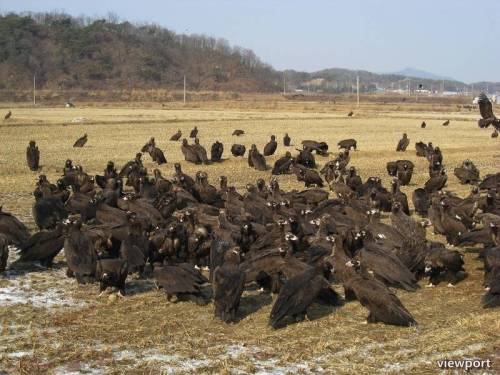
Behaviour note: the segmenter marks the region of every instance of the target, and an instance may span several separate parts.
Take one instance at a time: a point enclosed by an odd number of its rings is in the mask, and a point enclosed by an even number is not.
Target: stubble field
[[[481,262],[475,259],[477,249],[463,249],[469,278],[452,289],[443,285],[430,289],[424,287],[415,293],[396,292],[419,323],[419,327],[407,328],[364,324],[367,311],[355,301],[335,310],[314,305],[310,314],[313,319],[278,330],[268,328],[267,321],[273,297],[251,290],[243,295],[239,323],[226,326],[213,318],[213,304],[202,307],[186,302],[172,304],[146,280],[129,280],[129,296],[115,301],[98,297],[98,286],[80,286],[64,275],[64,257],[58,257],[55,269],[32,272],[8,271],[0,280],[0,369],[21,373],[47,372],[52,373],[225,373],[360,373],[395,372],[424,374],[437,372],[437,359],[467,357],[489,359],[497,363],[496,372],[500,361],[500,311],[482,309],[480,299],[483,293]],[[229,183],[241,191],[245,185],[261,177],[269,182],[270,172],[258,172],[248,167],[246,158],[234,158],[229,151],[232,143],[256,144],[260,151],[273,133],[280,142],[275,156],[267,158],[268,166],[288,150],[293,153],[303,139],[323,140],[330,145],[331,157],[317,157],[320,166],[335,155],[337,141],[354,137],[358,142],[358,151],[352,152],[350,165],[356,166],[364,180],[370,176],[381,176],[386,187],[390,181],[385,169],[385,162],[404,158],[413,161],[416,167],[411,186],[402,189],[408,196],[428,178],[426,159],[416,157],[414,145],[416,141],[432,142],[442,149],[449,176],[447,189],[465,197],[471,188],[460,185],[452,172],[465,158],[472,159],[484,175],[500,171],[499,141],[490,137],[491,132],[477,128],[477,112],[459,111],[455,105],[369,105],[356,109],[354,118],[347,118],[348,105],[322,105],[286,102],[272,106],[257,103],[224,107],[219,103],[201,108],[165,107],[124,108],[96,105],[76,109],[11,106],[12,120],[0,122],[0,204],[34,229],[31,213],[32,193],[38,173],[28,171],[25,159],[26,145],[35,139],[41,152],[42,172],[54,183],[61,174],[64,161],[69,158],[90,174],[101,173],[109,159],[119,167],[132,158],[152,135],[165,154],[169,163],[158,168],[166,178],[173,174],[173,163],[180,161],[186,173],[194,174],[199,169],[205,170],[214,186],[219,175],[227,175]],[[167,140],[180,128],[186,137],[195,124],[199,130],[200,143],[208,149],[216,139],[225,144],[224,162],[205,166],[196,166],[183,161],[179,143]],[[292,176],[279,176],[280,186],[285,189],[304,189]],[[412,141],[406,153],[395,153],[395,147],[404,131]],[[74,149],[71,144],[85,132],[90,140],[83,149]],[[286,131],[292,139],[292,147],[284,148],[282,138]],[[231,136],[233,129],[243,129],[246,134],[239,138]],[[145,165],[150,171],[157,167],[146,154]],[[452,120],[449,127],[440,126],[446,118]],[[428,124],[426,129],[419,128],[423,119]],[[444,239],[429,232],[429,238]]]

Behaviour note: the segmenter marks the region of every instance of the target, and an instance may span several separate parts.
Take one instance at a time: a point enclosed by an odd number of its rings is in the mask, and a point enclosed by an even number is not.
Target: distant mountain
[[[409,67],[399,71],[390,73],[391,74],[399,75],[408,77],[412,77],[426,79],[435,80],[439,80],[456,81],[456,79],[449,77],[437,75],[433,73],[413,68]]]

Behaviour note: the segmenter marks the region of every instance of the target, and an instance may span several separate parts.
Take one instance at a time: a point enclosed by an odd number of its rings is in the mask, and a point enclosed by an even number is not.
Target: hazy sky
[[[0,0],[0,11],[64,11],[73,15],[105,15],[109,12],[115,13],[120,19],[139,22],[155,23],[181,33],[201,33],[226,39],[232,44],[252,49],[261,59],[279,69],[291,69],[311,71],[332,67],[340,67],[378,72],[390,72],[412,67],[455,78],[467,82],[485,80],[500,81],[500,1],[496,0],[384,0],[302,0],[275,1],[271,0],[176,0],[144,0],[140,1],[112,0],[59,1],[53,0]]]

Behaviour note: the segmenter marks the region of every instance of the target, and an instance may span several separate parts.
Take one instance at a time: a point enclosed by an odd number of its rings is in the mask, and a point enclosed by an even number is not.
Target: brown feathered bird
[[[485,128],[491,125],[498,131],[500,128],[500,120],[493,114],[492,104],[488,98],[484,93],[480,93],[478,102],[479,106],[480,114],[482,118],[478,122],[479,128]]]
[[[426,128],[426,123],[424,120],[421,124],[421,128]]]
[[[240,136],[246,133],[243,130],[237,129],[233,131],[232,135],[235,136]]]
[[[84,146],[87,142],[88,138],[86,132],[83,136],[78,139],[77,140],[74,144],[73,147],[77,147],[80,148]]]
[[[171,136],[170,140],[173,141],[177,141],[181,138],[182,134],[181,130],[179,129],[175,134]]]
[[[347,115],[348,117],[352,117],[354,114],[353,110],[352,112],[351,110]]]
[[[190,138],[196,138],[198,134],[198,130],[196,126],[191,130],[190,134]]]
[[[11,118],[12,114],[12,113],[9,109],[9,112],[5,115],[4,119],[6,120],[10,118]]]
[[[408,146],[410,142],[409,138],[408,138],[406,133],[404,133],[402,138],[401,139],[398,143],[396,150],[396,151],[400,151],[404,152]]]
[[[26,152],[27,162],[28,166],[31,171],[35,171],[39,169],[39,165],[40,153],[38,148],[36,145],[35,141],[30,141]]]
[[[448,126],[450,124],[450,120],[447,120],[443,122],[442,125],[444,126]]]
[[[215,316],[225,322],[230,322],[235,321],[238,308],[240,303],[240,299],[244,289],[245,281],[245,274],[239,267],[240,262],[239,249],[235,248],[224,253],[224,260],[223,264],[215,269],[213,279],[213,285],[215,312]]]

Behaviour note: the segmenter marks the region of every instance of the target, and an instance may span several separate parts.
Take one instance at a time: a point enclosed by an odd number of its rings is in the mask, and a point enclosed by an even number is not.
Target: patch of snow
[[[6,355],[10,358],[21,358],[26,356],[30,356],[33,355],[33,351],[31,350],[29,351],[21,351],[13,352]]]

